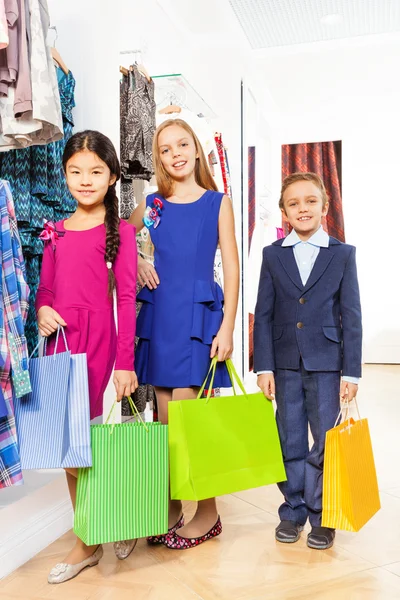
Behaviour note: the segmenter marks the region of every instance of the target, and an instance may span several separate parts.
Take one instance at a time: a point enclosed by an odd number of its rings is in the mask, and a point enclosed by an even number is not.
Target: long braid
[[[113,271],[110,267],[114,262],[118,252],[120,241],[119,226],[120,222],[118,206],[118,201],[114,183],[114,185],[110,186],[104,199],[104,203],[106,211],[105,215],[106,239],[106,246],[104,258],[108,268],[108,293],[112,297],[115,286],[115,276]]]

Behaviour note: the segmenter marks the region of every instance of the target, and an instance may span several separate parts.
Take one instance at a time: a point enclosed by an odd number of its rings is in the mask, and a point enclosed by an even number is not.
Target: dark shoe
[[[294,543],[298,541],[300,537],[300,533],[304,530],[304,526],[294,521],[282,520],[276,528],[275,533],[275,537],[278,542],[285,543]]]
[[[308,534],[307,543],[308,547],[315,549],[322,550],[327,549],[333,546],[334,541],[335,537],[335,530],[330,528],[322,527],[312,527],[312,531]]]
[[[222,533],[222,525],[219,516],[217,521],[210,531],[204,535],[200,537],[196,538],[185,538],[176,533],[166,535],[165,546],[171,549],[181,550],[190,549],[198,546],[201,544],[218,536]]]
[[[183,514],[176,524],[170,528],[166,534],[156,536],[152,536],[147,538],[147,543],[151,545],[165,544],[166,536],[174,533],[179,529],[183,527],[185,523]]]

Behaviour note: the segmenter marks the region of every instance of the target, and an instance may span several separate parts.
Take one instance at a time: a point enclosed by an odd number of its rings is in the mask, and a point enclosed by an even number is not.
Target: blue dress
[[[138,295],[138,300],[143,303],[137,322],[137,334],[139,341],[136,352],[135,362],[139,383],[162,387],[175,388],[202,386],[209,368],[211,344],[221,325],[223,317],[223,293],[221,288],[214,280],[214,260],[218,242],[218,220],[223,193],[207,191],[194,203],[178,204],[169,202],[157,194],[148,195],[146,206],[151,206],[155,198],[161,198],[164,206],[158,228],[150,227],[150,234],[155,250],[155,268],[161,281],[156,290],[150,290],[145,286]],[[225,363],[219,363],[213,387],[231,387]]]

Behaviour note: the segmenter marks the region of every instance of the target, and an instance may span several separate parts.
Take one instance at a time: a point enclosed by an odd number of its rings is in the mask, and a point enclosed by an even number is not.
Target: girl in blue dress
[[[231,357],[233,349],[233,333],[238,301],[239,281],[239,264],[231,199],[218,192],[199,140],[190,126],[182,120],[168,120],[156,130],[153,147],[153,156],[158,192],[150,195],[136,209],[128,221],[139,231],[147,224],[155,250],[154,267],[142,259],[139,268],[139,279],[144,286],[137,299],[143,303],[137,322],[138,346],[136,352],[136,370],[140,383],[155,385],[160,422],[168,423],[168,401],[195,398],[208,372],[211,358],[217,355],[219,362],[214,383],[215,387],[230,387],[230,382],[224,361]],[[183,549],[193,547],[220,534],[222,530],[215,499],[211,498],[198,503],[197,511],[193,519],[185,526],[180,501],[170,501],[168,535],[150,539],[148,543],[165,543],[168,547]],[[225,293],[214,280],[214,261],[218,243],[221,249]]]

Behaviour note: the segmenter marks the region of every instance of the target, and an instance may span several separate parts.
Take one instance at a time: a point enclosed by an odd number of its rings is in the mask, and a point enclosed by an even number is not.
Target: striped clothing
[[[23,368],[27,369],[27,346],[24,331],[24,326],[28,310],[29,289],[26,283],[24,262],[11,193],[7,182],[0,180],[0,245],[1,267],[0,306],[0,384],[7,410],[8,416],[0,418],[0,488],[23,484],[13,408],[13,390],[11,378],[11,360],[7,335],[12,332],[15,339],[20,362]]]

